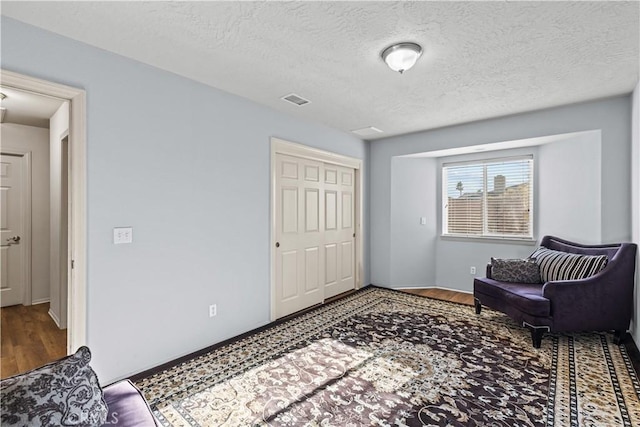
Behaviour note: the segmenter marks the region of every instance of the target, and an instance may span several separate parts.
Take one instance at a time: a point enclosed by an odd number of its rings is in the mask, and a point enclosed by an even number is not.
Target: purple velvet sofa
[[[608,259],[606,267],[593,276],[578,280],[550,281],[546,283],[508,283],[492,279],[491,265],[487,265],[487,277],[474,279],[474,296],[476,313],[480,314],[483,305],[504,313],[517,322],[530,329],[534,347],[540,348],[543,332],[614,331],[614,343],[619,344],[626,334],[632,316],[637,244],[625,243],[602,245],[583,245],[551,236],[545,236],[539,245],[552,250],[575,254],[594,255],[606,255]]]
[[[146,401],[138,388],[134,386],[132,382],[128,380],[122,380],[103,388],[104,399],[108,408],[108,413],[106,423],[102,426],[135,427],[156,427],[157,424]]]

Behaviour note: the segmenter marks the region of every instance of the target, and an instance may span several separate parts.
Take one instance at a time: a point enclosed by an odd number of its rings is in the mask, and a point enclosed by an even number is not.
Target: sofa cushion
[[[3,426],[99,426],[106,422],[107,408],[96,374],[89,365],[91,355],[88,347],[81,347],[76,353],[26,373],[7,378],[0,382],[2,396],[0,420]]]
[[[500,307],[493,304],[489,306],[504,313],[504,309],[514,307],[523,312],[535,317],[546,317],[550,316],[550,301],[546,298],[542,296],[542,290],[543,284],[514,283],[502,282],[487,278],[476,278],[474,281],[474,296],[484,303],[482,295],[486,295],[495,301],[499,301],[504,306]]]
[[[586,255],[576,254],[552,250],[544,247],[540,247],[530,257],[536,259],[539,265],[541,278],[543,282],[564,280],[578,280],[587,278],[596,274],[606,266],[608,259],[606,255]]]
[[[504,282],[519,283],[540,283],[541,281],[539,267],[535,259],[503,259],[491,258],[491,275],[493,279]]]

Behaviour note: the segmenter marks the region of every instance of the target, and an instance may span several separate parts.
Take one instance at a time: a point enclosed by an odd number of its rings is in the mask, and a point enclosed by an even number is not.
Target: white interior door
[[[325,289],[324,293],[325,299],[353,289],[355,285],[355,218],[354,205],[355,201],[354,192],[354,170],[344,167],[326,164],[324,170],[324,197],[325,219],[324,247],[325,257]]]
[[[324,260],[322,248],[324,216],[322,194],[322,179],[323,163],[279,154],[276,159],[276,221],[275,280],[276,318],[281,317],[322,302],[324,298],[323,287],[324,277]]]
[[[23,171],[24,166],[23,157],[2,154],[0,161],[0,240],[1,244],[0,251],[1,255],[0,270],[0,306],[4,307],[23,303],[23,289],[25,285],[25,255],[20,241],[24,233],[24,220],[23,209],[25,185]]]
[[[355,288],[355,254],[355,169],[278,153],[276,157],[275,216],[275,317],[279,318],[322,302],[326,299]]]

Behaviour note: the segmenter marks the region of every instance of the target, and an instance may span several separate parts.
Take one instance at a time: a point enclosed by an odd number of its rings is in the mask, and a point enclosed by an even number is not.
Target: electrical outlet
[[[132,243],[132,227],[117,227],[113,229],[113,244],[123,244]]]
[[[476,268],[475,266],[471,266],[470,269],[470,273],[471,275],[475,275],[476,273]]]
[[[215,317],[217,314],[217,304],[213,304],[209,306],[209,317]]]

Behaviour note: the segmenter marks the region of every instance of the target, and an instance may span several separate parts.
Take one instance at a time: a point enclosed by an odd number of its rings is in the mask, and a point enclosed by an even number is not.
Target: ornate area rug
[[[486,309],[478,316],[472,307],[439,301],[380,288],[369,287],[352,295],[138,381],[137,385],[144,393],[162,426],[238,426],[261,425],[286,426],[423,426],[640,426],[640,384],[624,347],[613,345],[608,334],[546,335],[539,350],[532,347],[529,333],[502,314]]]

